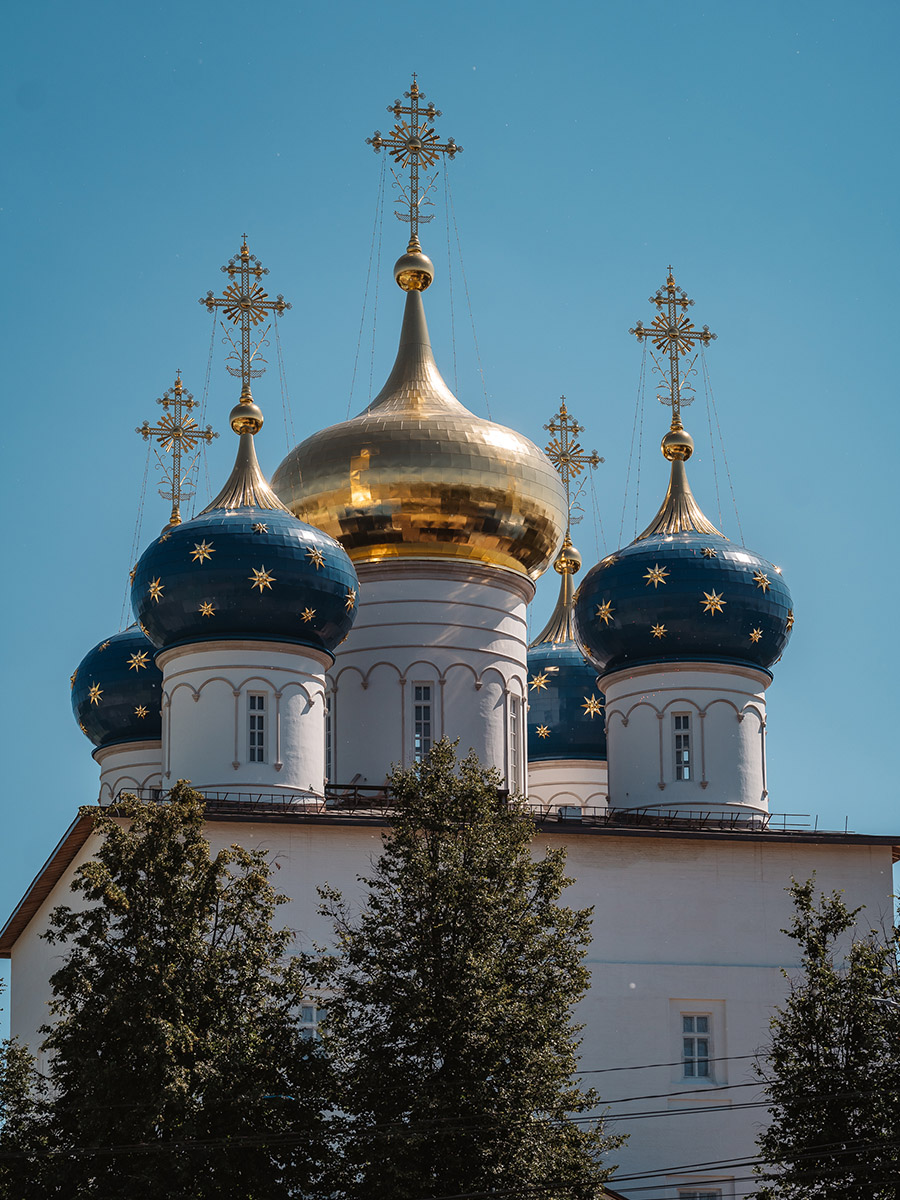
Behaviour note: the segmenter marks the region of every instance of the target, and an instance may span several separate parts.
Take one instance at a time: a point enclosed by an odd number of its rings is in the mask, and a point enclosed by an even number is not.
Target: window
[[[308,1040],[317,1041],[322,1040],[319,1031],[319,1026],[326,1015],[326,1008],[313,1000],[301,1005],[299,1026],[300,1035]]]
[[[675,776],[676,780],[682,780],[686,781],[691,779],[691,749],[690,714],[673,714],[674,734]]]
[[[520,790],[520,744],[521,740],[520,725],[521,701],[519,697],[510,696],[510,720],[509,753],[510,763],[509,782],[510,790],[515,793]]]
[[[251,693],[248,698],[249,710],[249,762],[266,762],[266,753],[265,738],[266,734],[265,723],[265,711],[266,699],[265,694],[257,693]]]
[[[718,1189],[708,1190],[710,1189],[698,1190],[693,1189],[689,1190],[679,1189],[679,1200],[721,1200],[722,1196],[722,1191]]]
[[[428,684],[414,684],[414,761],[421,762],[428,753],[432,747],[432,686]]]
[[[682,1014],[682,1033],[683,1047],[682,1052],[684,1076],[708,1078],[710,1074],[710,1017],[706,1015],[690,1015]]]
[[[324,712],[325,716],[324,724],[325,734],[325,781],[328,782],[332,780],[333,769],[332,746],[332,721],[331,698],[326,695]]]

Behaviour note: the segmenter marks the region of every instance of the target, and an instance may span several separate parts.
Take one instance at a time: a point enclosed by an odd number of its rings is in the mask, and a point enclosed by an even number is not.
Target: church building
[[[369,141],[409,172],[410,239],[393,272],[403,299],[387,317],[399,331],[396,361],[381,391],[359,415],[314,433],[292,449],[268,482],[255,456],[264,418],[251,390],[254,330],[285,305],[263,290],[264,269],[244,242],[226,268],[227,289],[201,302],[241,329],[240,396],[229,417],[237,444],[234,470],[201,514],[183,521],[176,501],[169,525],[148,544],[132,573],[133,624],[89,650],[71,678],[73,709],[99,767],[99,794],[71,800],[109,806],[125,791],[160,799],[181,778],[205,793],[212,849],[238,842],[278,855],[287,923],[320,942],[327,938],[315,889],[326,881],[352,896],[390,820],[389,768],[418,761],[445,735],[499,770],[509,791],[526,795],[537,821],[537,850],[563,846],[573,879],[565,903],[594,909],[590,991],[576,1013],[584,1025],[581,1066],[610,1109],[610,1131],[629,1133],[613,1185],[622,1196],[658,1200],[735,1200],[753,1190],[748,1166],[766,1112],[752,1068],[792,967],[787,884],[815,873],[822,890],[841,888],[869,925],[891,921],[891,870],[900,839],[793,827],[769,812],[766,698],[795,620],[783,572],[761,555],[731,541],[705,516],[687,481],[693,440],[681,423],[684,356],[714,335],[694,325],[670,267],[650,325],[635,327],[667,364],[671,421],[662,439],[657,515],[636,539],[586,569],[571,537],[570,480],[594,463],[576,441],[580,428],[562,402],[546,451],[519,432],[470,413],[445,384],[430,345],[424,298],[436,272],[418,237],[419,171],[461,148],[434,132],[435,112],[414,81],[390,134]],[[0,954],[13,960],[12,1030],[37,1050],[57,951],[38,938],[54,905],[70,902],[73,873],[96,847],[90,818],[77,816],[0,933]],[[552,566],[559,580],[559,599],[546,627],[529,645],[526,617],[537,579]],[[179,379],[163,401],[169,429],[200,437]]]

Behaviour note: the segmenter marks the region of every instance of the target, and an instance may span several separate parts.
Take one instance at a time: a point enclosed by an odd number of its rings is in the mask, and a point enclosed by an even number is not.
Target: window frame
[[[510,693],[509,700],[509,733],[508,737],[509,755],[509,789],[511,793],[516,794],[521,790],[522,779],[521,760],[522,732],[522,715],[523,707],[521,697]]]
[[[674,770],[674,781],[679,782],[693,782],[693,727],[691,719],[691,712],[672,712],[672,750]]]
[[[267,716],[268,712],[267,699],[267,693],[260,691],[247,692],[247,714],[248,754],[247,761],[256,764],[265,764],[267,760]]]
[[[412,759],[414,763],[421,763],[434,745],[434,684],[430,681],[421,680],[411,683],[412,709]],[[428,695],[418,696],[419,689]],[[424,714],[420,716],[420,708]]]
[[[713,1079],[713,1054],[712,1050],[714,1018],[711,1012],[698,1012],[682,1011],[680,1015],[682,1046],[681,1055],[683,1078],[709,1081]],[[705,1053],[700,1053],[697,1043],[705,1042]],[[705,1022],[705,1028],[695,1027],[695,1022]],[[687,1042],[692,1042],[692,1053],[687,1053]],[[705,1065],[705,1072],[694,1069],[701,1064]],[[689,1021],[691,1026],[687,1027]]]

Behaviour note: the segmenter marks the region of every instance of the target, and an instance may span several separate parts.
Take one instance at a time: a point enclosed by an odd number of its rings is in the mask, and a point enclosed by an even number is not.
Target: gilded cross
[[[671,264],[668,268],[666,284],[649,300],[659,311],[648,329],[639,321],[629,332],[640,340],[649,339],[658,351],[669,353],[669,398],[662,402],[672,406],[672,430],[682,429],[680,413],[682,403],[681,390],[684,382],[680,374],[680,357],[689,353],[696,344],[707,345],[717,337],[706,325],[699,331],[687,315],[687,308],[694,305],[694,300],[688,298],[684,291],[676,288]]]
[[[396,164],[410,174],[409,186],[404,196],[409,206],[409,213],[394,213],[402,220],[410,223],[410,243],[418,245],[418,223],[432,220],[434,215],[421,216],[419,209],[425,195],[420,197],[419,166],[427,169],[437,161],[440,154],[446,154],[451,160],[464,149],[449,137],[444,144],[439,141],[432,122],[443,114],[431,102],[424,108],[420,108],[420,101],[426,97],[419,89],[414,73],[411,89],[403,94],[410,104],[404,106],[398,98],[387,110],[398,119],[390,134],[384,136],[377,129],[372,137],[365,140],[377,154],[384,147]]]
[[[571,519],[570,507],[571,503],[570,492],[571,480],[579,475],[585,467],[595,468],[606,460],[595,451],[587,453],[577,439],[578,435],[584,432],[584,427],[570,417],[565,404],[566,396],[561,396],[560,410],[544,428],[553,435],[545,448],[546,453],[562,478],[566,494],[567,516],[567,534]]]
[[[160,458],[166,478],[170,485],[169,489],[159,489],[162,497],[173,501],[169,525],[181,524],[180,503],[194,494],[188,479],[197,456],[182,470],[182,457],[184,452],[191,453],[200,441],[209,443],[219,435],[208,425],[203,431],[189,414],[197,405],[192,394],[185,389],[178,369],[174,385],[156,400],[165,410],[157,426],[151,426],[147,420],[135,430],[147,441],[154,439],[159,442],[163,452],[172,454],[171,471]]]
[[[229,276],[229,282],[222,296],[216,297],[211,289],[199,302],[211,312],[220,307],[229,321],[241,328],[240,368],[227,368],[231,373],[242,378],[242,395],[250,396],[250,379],[259,377],[266,369],[251,366],[265,337],[266,329],[255,344],[251,346],[251,331],[264,321],[268,312],[279,315],[293,307],[279,294],[274,300],[270,300],[260,281],[268,272],[256,257],[248,252],[247,234],[243,234],[241,250],[220,270]]]

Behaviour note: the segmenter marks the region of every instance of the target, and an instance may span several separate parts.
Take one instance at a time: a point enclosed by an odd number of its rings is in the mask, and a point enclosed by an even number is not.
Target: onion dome
[[[549,460],[539,448],[517,432],[473,415],[456,399],[442,379],[432,353],[421,292],[433,281],[434,268],[415,238],[395,268],[395,279],[407,294],[399,348],[393,370],[377,398],[358,416],[314,434],[291,451],[273,475],[273,489],[292,512],[338,539],[356,564],[398,557],[476,560],[537,577],[548,565],[566,525],[563,488]]]
[[[553,565],[561,577],[560,594],[555,608],[546,627],[530,646],[527,655],[529,709],[528,714],[528,758],[531,763],[554,759],[607,760],[604,697],[597,687],[597,672],[575,642],[572,610],[573,604],[573,576],[581,567],[581,557],[566,535],[561,551]]]
[[[690,435],[673,418],[673,427],[662,440],[663,453],[671,462],[671,477],[665,501],[647,529],[633,543],[602,560],[587,574],[576,595],[575,619],[578,642],[602,674],[643,663],[710,661],[735,663],[768,670],[784,651],[793,625],[792,600],[779,568],[757,554],[729,541],[702,513],[689,487],[684,463],[694,448]]]
[[[356,615],[358,584],[354,568],[342,547],[325,533],[301,522],[285,509],[267,484],[258,464],[253,439],[264,420],[245,383],[240,402],[231,413],[230,423],[240,439],[235,467],[220,495],[197,517],[166,529],[146,551],[135,568],[131,600],[137,619],[157,650],[193,642],[246,639],[291,643],[330,652],[347,634]]]
[[[84,657],[71,678],[73,712],[82,730],[98,749],[126,742],[157,740],[161,738],[161,694],[162,674],[154,661],[155,648],[136,624],[98,644]]]

